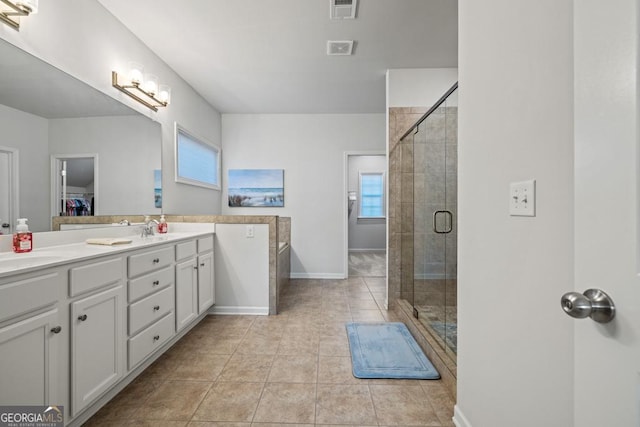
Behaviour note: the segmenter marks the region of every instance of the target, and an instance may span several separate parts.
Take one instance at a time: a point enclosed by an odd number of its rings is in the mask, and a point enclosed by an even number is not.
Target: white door
[[[198,293],[197,284],[197,264],[195,258],[193,258],[176,264],[176,332],[181,330],[197,317],[198,309],[198,304],[197,297]]]
[[[574,426],[586,427],[605,426],[640,426],[638,410],[640,405],[640,246],[640,202],[638,132],[638,0],[613,0],[608,2],[594,1],[574,1],[575,152],[575,290],[581,292],[589,288],[600,288],[610,295],[617,307],[616,318],[609,324],[599,324],[589,319],[578,320],[566,319],[575,323],[574,372],[566,372],[574,377],[575,391]]]
[[[72,405],[71,412],[74,417],[90,403],[116,383],[124,375],[124,345],[125,339],[122,326],[124,289],[119,285],[115,287],[76,301],[70,304],[71,328],[71,399]]]
[[[199,256],[198,257],[198,268],[197,272],[198,284],[198,314],[202,313],[212,306],[215,302],[214,274],[213,251]]]
[[[18,191],[18,150],[13,148],[5,147],[0,146],[0,234],[11,234],[13,231],[13,227],[18,217],[19,206]]]

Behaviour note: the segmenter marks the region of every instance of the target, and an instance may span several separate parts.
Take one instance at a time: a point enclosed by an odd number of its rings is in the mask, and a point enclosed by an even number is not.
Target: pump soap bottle
[[[13,236],[13,251],[17,253],[24,253],[29,252],[33,249],[32,242],[32,233],[28,229],[27,222],[27,218],[21,218],[17,220],[16,231]]]
[[[158,232],[161,234],[166,234],[168,231],[168,225],[167,223],[164,215],[161,215],[161,217],[158,226]]]

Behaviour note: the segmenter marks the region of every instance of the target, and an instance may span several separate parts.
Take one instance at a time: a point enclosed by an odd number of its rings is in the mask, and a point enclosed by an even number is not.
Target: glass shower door
[[[414,313],[441,348],[455,360],[457,349],[457,226],[456,221],[457,203],[457,111],[446,100],[420,123],[413,137],[413,261]]]
[[[457,89],[447,99],[443,105],[445,118],[445,208],[451,215],[450,232],[445,235],[445,350],[455,361],[457,352],[457,228],[457,179],[458,175],[457,148]]]

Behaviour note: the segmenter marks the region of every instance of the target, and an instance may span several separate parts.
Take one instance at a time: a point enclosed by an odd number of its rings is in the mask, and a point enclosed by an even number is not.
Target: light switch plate
[[[254,226],[252,225],[247,225],[246,228],[246,238],[254,238],[255,233],[254,232]]]
[[[536,213],[535,207],[536,203],[535,184],[535,180],[528,180],[526,181],[516,182],[510,184],[510,193],[509,212],[511,216],[527,216],[534,217]]]

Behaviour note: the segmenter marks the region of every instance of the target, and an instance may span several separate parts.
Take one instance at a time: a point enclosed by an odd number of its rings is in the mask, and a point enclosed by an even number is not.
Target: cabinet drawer
[[[200,253],[208,251],[213,249],[214,243],[213,236],[206,236],[208,237],[199,238],[198,241],[198,252]]]
[[[9,282],[0,286],[0,322],[13,317],[55,303],[58,299],[58,292],[62,277],[58,272],[51,272],[53,273]]]
[[[128,294],[128,301],[132,302],[140,298],[150,294],[171,284],[174,282],[174,267],[167,267],[165,268],[129,281]]]
[[[129,277],[135,277],[139,275],[171,265],[174,259],[174,248],[173,246],[129,256],[128,261],[128,265]]]
[[[149,296],[129,306],[129,335],[133,335],[145,326],[162,317],[174,309],[175,304],[174,287],[172,286]]]
[[[70,296],[78,295],[116,282],[122,279],[123,270],[122,267],[122,258],[119,258],[98,262],[70,269]]]
[[[194,256],[196,253],[196,240],[176,244],[176,260],[180,260],[188,258]]]
[[[167,315],[135,336],[129,339],[128,344],[128,367],[131,369],[153,352],[160,347],[175,334],[175,318],[173,312]]]

